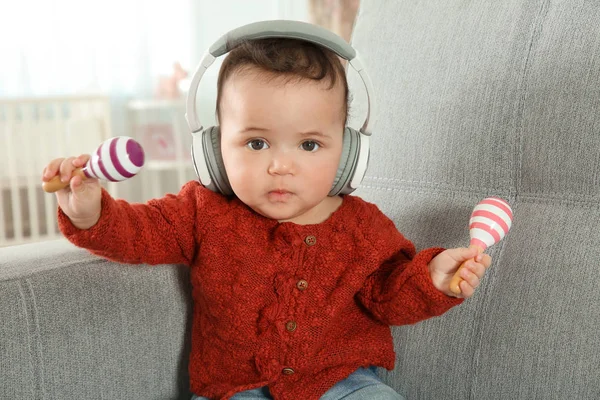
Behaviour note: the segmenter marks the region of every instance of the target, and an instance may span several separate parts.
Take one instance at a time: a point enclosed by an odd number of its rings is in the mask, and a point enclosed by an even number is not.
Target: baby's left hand
[[[428,266],[434,286],[445,294],[453,297],[466,298],[471,297],[474,293],[492,260],[490,256],[484,253],[478,255],[477,248],[456,248],[454,249],[447,249],[432,259]],[[460,275],[463,280],[460,284],[461,293],[457,295],[450,290],[450,282],[457,269],[465,260],[469,260],[461,271]]]

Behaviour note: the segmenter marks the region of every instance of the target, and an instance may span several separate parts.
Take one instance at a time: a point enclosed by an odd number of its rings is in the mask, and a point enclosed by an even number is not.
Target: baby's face
[[[316,223],[327,217],[332,211],[333,199],[327,197],[335,177],[341,155],[344,125],[343,105],[344,95],[341,85],[328,89],[328,82],[302,81],[285,83],[279,78],[268,79],[250,70],[239,74],[235,74],[226,81],[222,89],[220,126],[223,160],[232,189],[240,200],[263,216],[281,221],[290,221],[300,223]]]

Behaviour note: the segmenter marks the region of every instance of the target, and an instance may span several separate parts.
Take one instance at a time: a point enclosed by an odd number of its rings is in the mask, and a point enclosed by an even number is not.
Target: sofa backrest
[[[394,328],[398,365],[385,378],[409,399],[523,399],[600,398],[600,349],[598,331],[600,324],[600,206],[600,8],[596,2],[544,0],[463,1],[362,0],[352,40],[373,80],[377,108],[372,116],[372,141],[370,165],[358,195],[376,203],[420,249],[436,245],[449,247],[468,246],[468,220],[475,203],[493,194],[509,200],[515,213],[512,230],[501,243],[489,249],[494,261],[475,296],[443,316],[411,326]],[[353,77],[353,119],[360,120],[366,107],[359,81]]]

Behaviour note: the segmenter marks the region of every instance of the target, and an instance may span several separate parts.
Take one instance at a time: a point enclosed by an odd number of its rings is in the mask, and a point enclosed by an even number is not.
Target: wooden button
[[[303,291],[307,289],[308,283],[306,280],[299,280],[296,285],[298,290],[299,290]]]
[[[285,375],[291,375],[295,373],[295,372],[292,368],[286,367],[287,368],[283,368],[282,373]]]
[[[297,327],[297,323],[294,321],[290,321],[286,323],[286,330],[290,332],[291,332],[295,331]]]
[[[308,246],[312,246],[316,244],[316,237],[311,235],[310,235],[305,238],[305,242]]]

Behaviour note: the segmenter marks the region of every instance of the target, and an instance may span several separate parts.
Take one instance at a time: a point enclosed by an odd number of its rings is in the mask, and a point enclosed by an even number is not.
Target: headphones
[[[342,154],[335,178],[329,196],[352,193],[360,184],[367,169],[369,154],[369,141],[371,133],[368,129],[368,125],[371,108],[371,94],[374,90],[370,79],[363,67],[355,49],[340,37],[327,29],[311,24],[298,21],[284,20],[273,20],[253,23],[242,26],[227,33],[217,40],[204,55],[191,81],[186,103],[186,120],[193,136],[191,154],[194,168],[201,184],[211,190],[229,196],[234,194],[227,177],[221,153],[219,127],[215,126],[204,129],[199,120],[196,110],[196,97],[200,81],[205,72],[217,57],[224,55],[234,48],[242,41],[269,38],[292,38],[314,43],[332,51],[345,60],[359,73],[367,92],[367,115],[363,124],[359,131],[349,127],[344,128]]]

